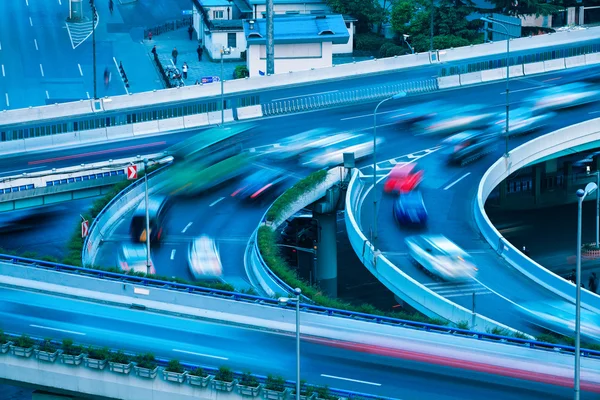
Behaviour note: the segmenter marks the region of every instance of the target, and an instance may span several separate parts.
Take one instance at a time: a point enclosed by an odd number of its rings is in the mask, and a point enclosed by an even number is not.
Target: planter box
[[[0,354],[4,354],[8,352],[9,351],[11,346],[14,343],[10,341],[1,345],[0,346]]]
[[[281,392],[264,388],[263,391],[263,398],[269,400],[284,400],[286,397],[287,393],[287,389],[285,389]]]
[[[237,383],[236,387],[239,394],[243,396],[247,396],[254,397],[258,396],[260,392],[261,387],[260,383],[258,386],[254,387],[238,384]]]
[[[181,383],[185,382],[187,374],[187,370],[182,373],[178,373],[164,370],[162,372],[163,378],[165,381],[177,383]]]
[[[85,356],[84,355],[85,366],[89,368],[94,369],[103,370],[107,364],[107,360],[100,360],[89,358]]]
[[[203,377],[192,375],[187,375],[187,380],[190,385],[194,386],[198,386],[203,388],[207,387],[212,377],[211,375],[205,376],[207,377]]]
[[[133,365],[132,365],[131,361],[129,364],[124,364],[112,362],[108,362],[110,371],[117,373],[124,374],[129,374]]]
[[[26,358],[30,357],[33,353],[34,348],[32,347],[28,348],[24,348],[13,345],[10,345],[10,350],[13,355]]]
[[[54,363],[58,357],[61,351],[60,350],[56,350],[56,351],[51,353],[49,352],[39,350],[35,349],[37,350],[34,350],[35,356],[38,360],[47,362]]]
[[[61,355],[60,353],[60,359],[61,363],[68,365],[72,365],[77,366],[81,364],[83,360],[86,355],[82,354],[75,356],[62,353]]]
[[[216,390],[221,391],[231,392],[236,384],[235,380],[231,382],[220,381],[218,380],[213,379],[212,382],[212,388]]]
[[[316,393],[312,392],[309,396],[306,396],[301,394],[300,396],[300,400],[312,400],[316,397]],[[295,390],[294,390],[290,392],[290,396],[293,398],[295,398]]]
[[[154,379],[157,375],[158,371],[158,366],[153,369],[144,368],[136,366],[134,368],[135,373],[138,377],[150,379]]]

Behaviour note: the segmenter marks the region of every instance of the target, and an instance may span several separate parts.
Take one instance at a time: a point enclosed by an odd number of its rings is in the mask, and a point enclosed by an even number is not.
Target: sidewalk
[[[202,61],[198,61],[197,51],[198,43],[197,39],[189,40],[189,36],[186,28],[185,28],[155,36],[150,40],[144,40],[144,46],[147,52],[147,56],[152,60],[151,50],[155,44],[158,56],[164,68],[174,65],[171,54],[175,47],[178,52],[177,67],[180,71],[184,61],[188,66],[188,78],[184,81],[186,85],[193,85],[196,81],[201,82],[202,77],[220,77],[221,73],[221,66],[220,62],[212,62],[205,53],[202,58]],[[232,80],[235,68],[239,65],[246,65],[245,61],[224,61],[223,66],[223,74],[224,80]]]

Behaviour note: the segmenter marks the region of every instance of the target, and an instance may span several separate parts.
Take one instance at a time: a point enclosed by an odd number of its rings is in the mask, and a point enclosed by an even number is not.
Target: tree
[[[409,24],[413,18],[413,17],[417,7],[414,1],[408,0],[398,0],[394,2],[391,13],[391,23],[392,27],[396,32],[401,33],[409,32],[410,28]]]
[[[538,17],[541,15],[548,15],[560,11],[564,5],[564,0],[549,2],[545,0],[490,0],[491,3],[495,5],[494,11],[507,15],[517,16],[534,15]]]
[[[357,19],[356,27],[357,33],[362,33],[370,31],[375,24],[379,24],[384,20],[385,14],[384,10],[378,0],[326,0],[327,4],[332,10],[334,13],[350,15]]]

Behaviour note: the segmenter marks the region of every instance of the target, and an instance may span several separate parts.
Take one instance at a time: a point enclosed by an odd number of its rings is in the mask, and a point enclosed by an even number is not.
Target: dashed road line
[[[82,68],[80,64],[78,64],[78,68],[81,76],[83,76],[83,73]]]
[[[89,92],[86,91],[87,98],[90,99],[91,98]]]
[[[175,255],[176,251],[176,249],[172,249],[170,257],[170,260],[174,260]]]
[[[61,0],[58,0],[59,5],[63,5],[62,4]]]
[[[30,26],[33,26],[32,18],[30,16],[29,18]]]
[[[44,77],[44,72],[42,64],[40,62],[39,66],[40,64],[40,69],[42,77]]]
[[[2,46],[0,41],[0,50],[2,50]]]
[[[30,327],[41,329],[45,329],[55,331],[72,334],[84,336],[87,334],[79,332],[74,331],[66,330],[55,328],[43,326],[38,325],[30,324]]]
[[[29,5],[28,0],[24,0],[26,1],[27,8]]]
[[[34,39],[34,42],[36,50],[40,51],[39,50],[38,43],[37,44],[37,39]]]
[[[538,87],[533,87],[529,88],[526,88],[514,90],[511,90],[510,93],[522,92],[524,91],[537,90],[540,88]],[[506,91],[499,93],[501,95],[506,95]]]
[[[364,384],[375,386],[382,386],[381,384],[377,383],[360,380],[348,378],[341,377],[324,374],[321,374],[322,377],[335,379]]]
[[[193,355],[204,357],[213,358],[223,360],[230,360],[226,357],[224,357],[211,355],[200,353],[193,352],[184,350],[173,349],[172,351],[175,352]]]
[[[471,174],[471,172],[468,172],[444,188],[444,190],[447,190],[451,188],[465,178]]]
[[[595,114],[600,113],[600,109],[599,111],[594,111],[587,113],[589,114],[592,115],[590,114]]]
[[[2,74],[3,77],[7,76],[5,74],[5,69],[3,63],[1,66]]]
[[[224,199],[225,199],[225,197],[221,197],[209,205],[209,207],[212,207],[217,204]]]
[[[194,222],[189,222],[184,228],[181,232],[182,233],[186,233],[186,232],[190,227],[193,223]]]
[[[342,121],[368,117],[373,117],[373,114],[367,114],[363,115],[349,117],[339,119]],[[397,109],[395,110],[385,111],[381,111],[376,115],[380,115],[388,113],[392,113],[400,111],[402,109]]]
[[[10,105],[8,93],[5,93],[6,104],[8,108]]]
[[[47,99],[49,99],[49,94],[48,90],[45,91]]]

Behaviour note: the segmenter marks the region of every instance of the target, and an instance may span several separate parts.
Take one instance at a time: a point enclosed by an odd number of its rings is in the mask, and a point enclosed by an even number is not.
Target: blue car
[[[394,202],[393,211],[394,216],[400,224],[420,225],[426,223],[428,215],[421,193],[417,191],[412,191],[400,195],[396,201]]]

